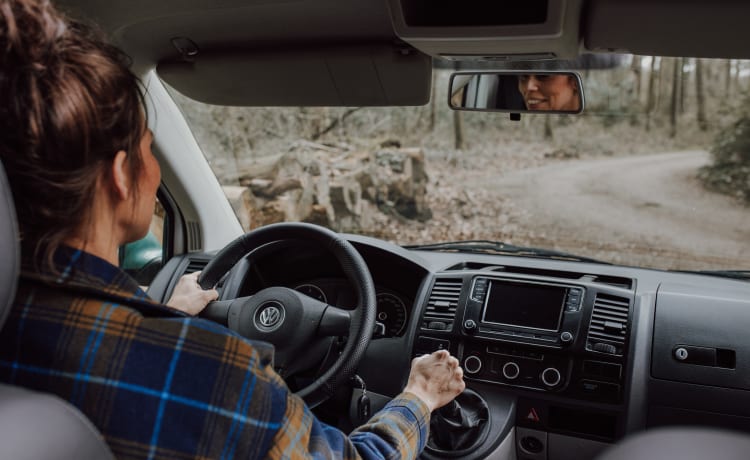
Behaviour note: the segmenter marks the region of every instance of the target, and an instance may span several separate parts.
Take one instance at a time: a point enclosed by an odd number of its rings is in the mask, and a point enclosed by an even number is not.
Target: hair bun
[[[0,64],[5,69],[12,68],[8,66],[23,64],[30,65],[34,71],[42,71],[46,66],[46,62],[54,53],[55,46],[63,37],[67,29],[65,18],[58,12],[54,8],[49,0],[0,0]]]

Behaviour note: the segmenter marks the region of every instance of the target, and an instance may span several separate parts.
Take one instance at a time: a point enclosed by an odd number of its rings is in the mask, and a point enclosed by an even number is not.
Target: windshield
[[[611,263],[665,269],[694,270],[748,270],[749,214],[745,204],[750,197],[750,121],[744,112],[750,69],[746,61],[624,56],[614,68],[580,70],[587,103],[583,115],[523,115],[520,121],[511,121],[507,113],[455,112],[448,107],[447,86],[452,71],[435,69],[432,102],[422,107],[348,108],[306,107],[284,108],[247,108],[204,105],[171,91],[246,230],[278,221],[309,221],[340,231],[374,236],[407,246],[462,240],[485,240],[562,252]]]

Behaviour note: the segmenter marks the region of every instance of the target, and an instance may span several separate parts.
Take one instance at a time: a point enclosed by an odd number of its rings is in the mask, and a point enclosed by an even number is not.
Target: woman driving
[[[92,28],[63,16],[46,0],[0,0],[0,123],[3,127],[0,158],[9,176],[21,232],[23,271],[11,317],[0,335],[0,381],[57,394],[79,408],[101,432],[116,456],[126,458],[308,458],[415,458],[426,444],[430,412],[446,404],[464,390],[463,374],[457,360],[444,351],[414,359],[405,391],[349,436],[317,420],[300,398],[292,394],[270,365],[272,350],[265,344],[250,341],[221,326],[195,317],[218,293],[198,287],[195,274],[183,278],[166,306],[151,300],[130,277],[117,267],[119,246],[142,238],[148,230],[160,181],[160,166],[151,151],[152,134],[148,128],[139,82],[128,67],[128,59]]]

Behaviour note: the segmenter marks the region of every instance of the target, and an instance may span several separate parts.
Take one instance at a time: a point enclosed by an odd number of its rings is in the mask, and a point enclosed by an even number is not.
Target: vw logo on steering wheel
[[[270,301],[260,306],[254,318],[255,325],[260,330],[266,332],[270,332],[275,330],[282,324],[285,317],[285,311],[282,304],[276,301]]]

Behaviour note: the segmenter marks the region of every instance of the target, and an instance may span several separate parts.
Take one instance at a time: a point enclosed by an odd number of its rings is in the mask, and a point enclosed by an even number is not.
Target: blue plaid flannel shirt
[[[127,274],[103,260],[86,253],[65,249],[55,254],[61,275],[24,271],[10,317],[0,335],[0,381],[56,394],[76,406],[94,423],[118,458],[220,459],[243,458],[293,459],[298,458],[338,459],[415,458],[426,445],[430,414],[425,404],[409,392],[399,395],[367,423],[348,435],[317,420],[300,398],[291,393],[270,366],[272,349],[267,344],[249,341],[221,326],[206,320],[190,317],[152,301]]]

